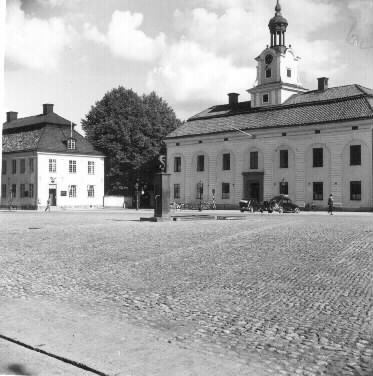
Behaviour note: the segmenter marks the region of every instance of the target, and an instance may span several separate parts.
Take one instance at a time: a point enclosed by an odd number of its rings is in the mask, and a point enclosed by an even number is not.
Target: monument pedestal
[[[154,217],[148,218],[140,218],[141,221],[154,221],[152,222],[171,221],[170,212],[170,174],[163,172],[159,172],[161,173],[156,173],[154,180],[154,190],[155,200]]]

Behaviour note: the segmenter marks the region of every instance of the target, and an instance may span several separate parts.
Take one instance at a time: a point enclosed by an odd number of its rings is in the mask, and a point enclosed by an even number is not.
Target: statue
[[[166,156],[164,155],[160,155],[158,158],[159,164],[159,168],[161,172],[165,172],[166,170]]]

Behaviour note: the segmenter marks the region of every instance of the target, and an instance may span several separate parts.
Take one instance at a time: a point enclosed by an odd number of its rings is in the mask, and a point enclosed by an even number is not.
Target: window
[[[174,184],[174,199],[180,199],[180,184]]]
[[[280,150],[280,168],[288,168],[288,150]]]
[[[270,68],[267,68],[265,71],[266,78],[271,78],[272,74],[272,72]]]
[[[230,154],[228,153],[224,154],[223,155],[223,161],[222,159],[223,170],[230,170]]]
[[[315,130],[315,134],[320,134],[320,130]]]
[[[357,130],[360,128],[357,126],[352,126],[352,130]]]
[[[292,75],[292,70],[289,68],[287,68],[287,77],[291,77]]]
[[[262,97],[262,103],[268,103],[269,101],[269,95],[268,94],[264,94]]]
[[[88,185],[88,190],[87,188],[88,193],[88,197],[94,197],[95,195],[94,185]]]
[[[25,190],[25,184],[20,184],[20,197],[22,198],[26,197]]]
[[[70,150],[75,150],[76,148],[76,140],[72,138],[69,138],[67,142],[67,148]]]
[[[258,152],[256,151],[252,152],[250,152],[250,169],[258,169]]]
[[[25,159],[21,159],[20,162],[20,173],[23,174],[25,173],[25,168],[26,162],[25,164]]]
[[[33,198],[34,196],[34,184],[29,184],[29,197]]]
[[[199,155],[197,158],[197,171],[202,172],[200,171],[204,171],[204,155]]]
[[[313,200],[322,201],[323,199],[323,182],[314,182],[313,185]]]
[[[198,199],[202,199],[203,197],[203,183],[201,182],[199,182],[196,187],[196,198]]]
[[[1,197],[2,199],[6,198],[7,194],[7,186],[6,184],[2,184],[1,187]]]
[[[35,159],[31,158],[29,160],[29,169],[31,173],[34,172],[34,160]]]
[[[361,181],[351,181],[350,184],[350,200],[359,201],[361,200]]]
[[[69,173],[76,173],[76,161],[74,160],[69,160]]]
[[[75,198],[76,196],[76,185],[72,185],[70,186],[69,187],[69,197],[71,198]]]
[[[8,174],[7,173],[7,162],[6,160],[2,160],[2,175]]]
[[[288,195],[288,182],[281,181],[279,185],[280,189],[280,194]]]
[[[17,193],[16,184],[12,184],[11,194],[11,198],[15,198]]]
[[[229,199],[230,195],[230,183],[222,183],[222,199]]]
[[[94,175],[95,173],[95,162],[93,161],[88,161],[88,174],[90,175]]]
[[[313,148],[313,167],[323,167],[323,149],[321,148]]]
[[[287,134],[288,133],[284,132],[282,134],[283,138],[285,136],[287,136]]]
[[[17,170],[17,162],[16,160],[12,160],[12,174],[16,174]]]
[[[181,157],[175,157],[174,160],[174,172],[181,172]]]
[[[56,171],[56,159],[49,159],[49,172],[51,173],[55,173]]]
[[[352,166],[361,165],[361,145],[351,145],[350,148],[350,165]]]

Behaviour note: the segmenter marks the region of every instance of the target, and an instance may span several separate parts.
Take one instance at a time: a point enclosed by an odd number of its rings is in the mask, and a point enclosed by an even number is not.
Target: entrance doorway
[[[258,182],[252,182],[254,183],[249,183],[249,197],[250,199],[254,199],[258,201],[260,201],[260,183]]]
[[[263,201],[264,191],[264,172],[243,172],[244,185],[243,198],[245,199],[252,200]]]
[[[50,206],[56,206],[56,188],[50,188],[49,190],[49,194]]]

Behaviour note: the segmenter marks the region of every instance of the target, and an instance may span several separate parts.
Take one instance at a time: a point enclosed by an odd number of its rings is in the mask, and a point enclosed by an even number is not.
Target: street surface
[[[139,221],[140,216],[151,216],[153,212],[117,211],[102,210],[79,212],[0,212],[1,233],[0,258],[0,334],[87,365],[106,374],[126,376],[183,375],[250,375],[257,376],[300,375],[373,376],[373,214],[338,213],[332,217],[324,213],[278,214],[245,214],[245,220],[204,220],[152,223]],[[30,353],[0,339],[0,374],[14,374],[14,365],[28,371],[28,375],[42,375],[42,355],[35,353],[39,360],[32,362]],[[50,370],[52,359],[45,359],[49,374],[83,375],[92,374],[78,369],[73,371]],[[18,361],[8,354],[22,353]]]

